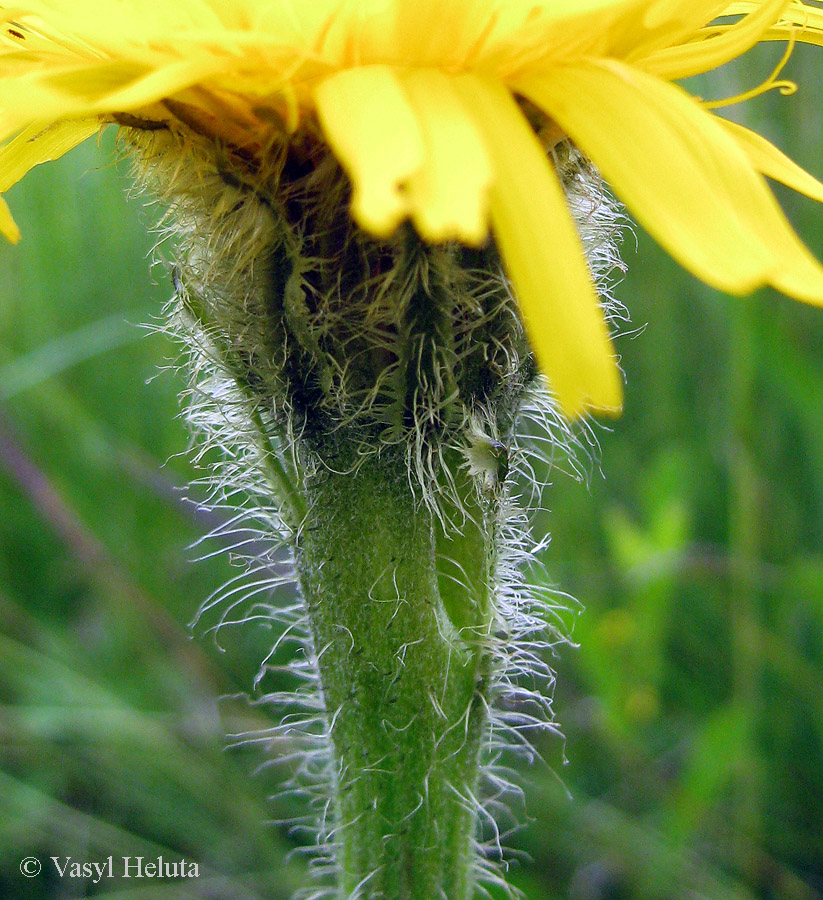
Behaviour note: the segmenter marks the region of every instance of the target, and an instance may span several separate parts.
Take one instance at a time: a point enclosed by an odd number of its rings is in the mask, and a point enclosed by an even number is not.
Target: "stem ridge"
[[[464,595],[462,621],[456,624],[441,596],[437,568],[437,533],[442,527],[427,507],[416,500],[410,488],[402,455],[395,450],[370,457],[350,472],[343,459],[338,471],[322,471],[306,486],[310,498],[306,524],[297,542],[296,564],[311,623],[335,763],[336,835],[340,897],[420,900],[440,897],[463,900],[472,894],[476,810],[471,799],[476,793],[481,739],[486,729],[492,648],[481,636],[482,622],[469,623],[470,615],[490,617],[490,607]]]

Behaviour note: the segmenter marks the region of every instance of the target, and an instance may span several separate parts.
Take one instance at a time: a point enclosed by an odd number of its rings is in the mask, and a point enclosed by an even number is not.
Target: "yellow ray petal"
[[[75,58],[79,55],[91,58],[100,57],[101,54],[85,42],[54,27],[41,18],[32,15],[32,10],[5,9],[0,15],[3,25],[0,29],[0,49],[5,53],[11,52],[40,53]]]
[[[784,12],[777,23],[765,33],[763,39],[785,41],[789,35],[800,42],[823,45],[823,10],[818,7],[813,7],[799,1],[795,0]],[[736,15],[754,11],[760,4],[761,0],[743,0],[730,4],[727,15]]]
[[[149,105],[174,94],[212,74],[224,64],[218,58],[200,55],[193,59],[149,64],[127,60],[108,61],[104,63],[95,60],[70,69],[47,69],[23,80],[0,83],[0,103],[12,115],[29,123],[33,110],[38,120],[77,118],[115,111],[126,111]]]
[[[383,10],[365,11],[358,37],[363,59],[392,61],[407,66],[443,66],[449,69],[459,65],[464,61],[476,35],[483,32],[489,20],[496,17],[495,4],[473,0],[449,0],[448,15],[444,15],[443,0],[417,0],[411,3],[394,1],[383,5]]]
[[[100,129],[99,121],[82,120],[58,123],[45,129],[42,125],[31,126],[0,148],[0,194],[4,193],[32,168],[40,163],[58,158]],[[20,239],[20,232],[4,200],[0,196],[0,232],[14,244]]]
[[[795,163],[765,138],[745,127],[725,119],[718,119],[744,151],[757,171],[819,202],[823,202],[823,184]]]
[[[45,36],[59,43],[93,45],[104,55],[118,56],[118,51],[166,39],[170,42],[183,30],[221,29],[221,23],[209,4],[195,0],[177,0],[173,2],[120,2],[113,0],[103,3],[92,0],[74,0],[70,3],[59,1],[50,3],[39,0],[24,0],[23,10],[17,10],[15,20],[32,25]]]
[[[565,67],[519,83],[519,88],[559,124],[594,162],[636,218],[675,259],[712,286],[731,293],[747,293],[767,281],[776,264],[775,255],[744,228],[726,196],[724,179],[737,180],[746,176],[724,156],[725,147],[716,147],[713,119],[679,88],[614,61]]]
[[[545,0],[539,6],[545,17],[521,16],[520,26],[507,36],[500,34],[500,44],[491,43],[483,58],[494,66],[494,71],[510,76],[537,70],[558,62],[601,56],[622,58],[637,54],[646,55],[658,48],[680,43],[723,10],[723,0],[608,0],[602,3],[560,2],[556,0]],[[530,10],[533,14],[539,4],[528,2]]]
[[[422,168],[411,176],[408,185],[413,220],[421,236],[432,243],[458,239],[473,245],[481,244],[488,232],[488,189],[492,179],[492,165],[480,134],[461,103],[450,78],[436,69],[417,69],[410,72],[402,80],[421,129],[425,145],[425,162]]]
[[[40,163],[57,159],[86,139],[100,130],[101,124],[98,119],[60,122],[48,127],[39,124],[30,126],[5,145],[0,148],[0,193],[4,193],[32,168]]]
[[[328,142],[353,182],[352,213],[362,226],[378,236],[388,236],[409,213],[409,199],[404,189],[406,181],[423,166],[424,144],[418,123],[395,73],[388,66],[376,65],[341,71],[323,80],[314,91],[319,118]]]
[[[455,87],[484,139],[494,166],[494,180],[490,195],[491,217],[496,240],[518,301],[533,350],[565,416],[574,417],[589,409],[610,412],[619,411],[622,403],[622,386],[603,314],[561,186],[541,146],[509,92],[499,82],[476,76],[463,76],[455,79]]]
[[[749,228],[765,244],[769,244],[779,263],[766,282],[796,299],[823,306],[823,269],[817,261],[796,235],[762,177],[757,176],[741,182],[729,196],[736,208],[744,210]],[[743,165],[747,161],[742,151],[738,151]]]
[[[16,243],[20,240],[21,234],[19,228],[15,222],[5,201],[0,196],[0,233],[4,236],[12,243]]]
[[[611,55],[616,55],[622,58],[634,58],[638,55],[646,55],[664,47],[675,46],[690,38],[694,32],[723,12],[724,0],[649,0],[635,22],[626,16],[622,23],[622,39],[613,46]]]
[[[664,48],[643,57],[632,55],[631,59],[634,64],[659,77],[671,80],[684,78],[713,69],[743,54],[756,44],[761,37],[780,16],[791,0],[765,0],[756,5],[743,19],[706,39]]]
[[[523,84],[522,91],[555,118],[592,159],[638,219],[673,257],[708,283],[731,293],[745,293],[769,283],[802,301],[823,301],[823,271],[788,224],[763,178],[759,176],[739,145],[717,120],[681,89],[616,61],[565,68]]]

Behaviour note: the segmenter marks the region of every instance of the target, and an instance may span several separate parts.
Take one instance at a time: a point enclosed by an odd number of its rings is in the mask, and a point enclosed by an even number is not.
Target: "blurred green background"
[[[740,302],[698,286],[639,232],[623,244],[630,272],[617,291],[641,332],[617,339],[629,385],[624,417],[597,429],[601,446],[588,486],[556,472],[537,526],[554,534],[545,558],[551,579],[586,607],[574,620],[574,648],[559,651],[555,710],[566,741],[548,736],[539,743],[545,762],[525,770],[527,825],[507,841],[516,850],[508,877],[532,900],[813,900],[823,897],[823,313],[765,291]],[[172,291],[169,272],[149,265],[151,211],[125,199],[126,169],[115,164],[110,135],[36,171],[7,196],[25,236],[18,248],[0,247],[0,843],[0,898],[285,898],[308,880],[299,837],[271,822],[294,812],[285,801],[271,802],[279,775],[265,766],[265,747],[226,750],[225,734],[267,727],[271,713],[242,699],[274,635],[264,623],[221,632],[221,645],[187,625],[203,599],[237,571],[224,555],[196,563],[191,545],[218,521],[180,491],[196,475],[185,454],[190,442],[177,410],[182,377],[163,368],[178,352],[166,338],[139,326],[156,320]],[[823,177],[822,53],[800,47],[786,72],[805,86],[795,97],[764,96],[738,113],[819,177]],[[111,855],[194,859],[202,870],[198,881],[57,880],[51,863],[38,878],[24,879],[17,868],[25,855],[99,860]],[[769,46],[753,54],[746,67],[706,79],[694,89],[718,97],[765,78],[781,52]],[[823,209],[778,188],[780,200],[809,245],[823,259]]]

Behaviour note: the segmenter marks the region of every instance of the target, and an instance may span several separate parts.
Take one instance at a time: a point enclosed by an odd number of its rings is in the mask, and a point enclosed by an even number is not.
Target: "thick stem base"
[[[491,659],[488,637],[491,611],[488,589],[493,528],[467,521],[452,546],[473,565],[460,591],[451,577],[448,597],[440,597],[444,576],[437,555],[447,538],[429,510],[412,495],[405,463],[397,452],[369,456],[354,471],[340,458],[339,473],[323,470],[306,485],[310,511],[297,541],[297,567],[311,622],[336,765],[336,822],[334,839],[338,846],[340,897],[391,900],[467,900],[472,894],[478,755],[487,722],[487,697]]]

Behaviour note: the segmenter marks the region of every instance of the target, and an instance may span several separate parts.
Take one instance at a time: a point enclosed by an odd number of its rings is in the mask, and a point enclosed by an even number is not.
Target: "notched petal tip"
[[[407,205],[400,191],[390,192],[383,189],[377,190],[370,190],[362,184],[354,183],[351,204],[351,215],[362,228],[376,238],[381,239],[389,238],[408,214]]]
[[[425,150],[424,165],[410,177],[408,185],[412,219],[422,237],[433,243],[457,240],[472,246],[480,246],[488,235],[488,196],[493,177],[493,166],[481,133],[463,104],[451,78],[437,69],[418,69],[404,74],[403,86],[419,124]]]
[[[611,358],[609,362],[608,373],[597,395],[586,399],[587,411],[615,418],[619,417],[623,412],[624,400],[623,382],[616,358]]]
[[[588,415],[595,415],[616,418],[623,413],[623,383],[616,357],[612,355],[604,355],[599,368],[590,367],[586,372],[568,373],[562,380],[557,378],[549,384],[562,415],[569,421],[574,421]]]
[[[485,143],[494,168],[495,179],[490,190],[490,212],[495,239],[518,302],[521,317],[538,364],[545,375],[562,414],[572,420],[589,411],[616,414],[622,406],[622,386],[604,316],[563,189],[538,140],[510,93],[497,82],[470,76],[455,81],[461,97]]]
[[[423,240],[431,244],[438,244],[456,241],[472,248],[479,248],[485,244],[489,236],[488,213],[486,209],[478,207],[477,211],[470,215],[465,212],[461,219],[440,219],[427,215],[425,210],[418,210],[413,213],[412,220],[418,233]]]
[[[315,88],[315,99],[319,120],[330,146],[351,179],[353,187],[352,214],[364,228],[379,237],[387,237],[410,212],[410,205],[405,186],[410,176],[419,170],[424,161],[424,146],[418,123],[394,72],[389,66],[375,65],[341,71],[325,79]]]

